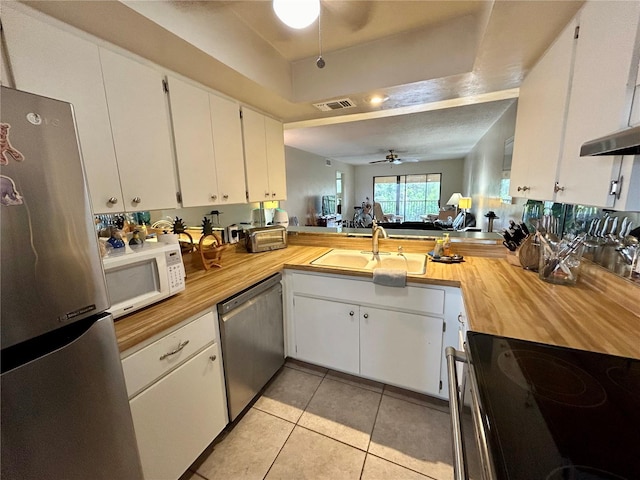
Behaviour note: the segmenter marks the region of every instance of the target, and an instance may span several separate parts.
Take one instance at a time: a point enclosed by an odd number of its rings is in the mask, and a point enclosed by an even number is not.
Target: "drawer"
[[[122,360],[127,391],[130,398],[149,385],[178,366],[202,348],[215,341],[215,317],[213,311],[208,313],[127,357]]]
[[[372,306],[440,315],[444,315],[445,290],[440,288],[416,286],[407,286],[403,288],[391,287],[375,284],[370,280],[364,280],[352,278],[341,278],[300,273],[294,273],[291,282],[294,294],[300,294],[313,297],[333,299],[333,300]]]

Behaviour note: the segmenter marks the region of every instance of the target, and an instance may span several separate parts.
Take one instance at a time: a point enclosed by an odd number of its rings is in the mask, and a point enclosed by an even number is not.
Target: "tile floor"
[[[450,424],[447,402],[303,363],[288,360],[285,366],[241,420],[198,460],[183,478],[190,480],[288,479],[374,480],[378,479],[411,480],[448,480],[453,478]]]

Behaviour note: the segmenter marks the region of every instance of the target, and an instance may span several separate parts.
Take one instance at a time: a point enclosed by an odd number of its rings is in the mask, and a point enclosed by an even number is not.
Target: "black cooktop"
[[[468,353],[476,377],[491,453],[498,479],[522,479],[549,480],[563,479],[588,480],[615,479],[640,480],[640,360],[631,359],[472,332],[468,332]]]

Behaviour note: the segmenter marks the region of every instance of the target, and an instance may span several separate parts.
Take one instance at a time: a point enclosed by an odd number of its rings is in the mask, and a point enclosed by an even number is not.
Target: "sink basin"
[[[381,252],[375,256],[370,252],[354,250],[338,249],[333,249],[310,263],[313,265],[326,266],[368,271],[372,271],[376,268],[382,268],[401,269],[406,270],[408,274],[421,275],[426,272],[427,254],[407,253],[400,254],[387,252]]]

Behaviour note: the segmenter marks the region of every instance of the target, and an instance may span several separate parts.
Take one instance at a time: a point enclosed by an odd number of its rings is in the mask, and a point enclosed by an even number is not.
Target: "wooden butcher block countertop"
[[[578,283],[573,286],[554,285],[541,281],[536,274],[506,262],[504,247],[478,245],[474,257],[472,247],[454,244],[460,251],[464,250],[465,262],[457,264],[428,263],[426,275],[410,276],[408,282],[461,287],[470,329],[486,333],[636,358],[640,358],[640,287],[591,264],[584,264]],[[290,238],[290,245],[285,249],[254,254],[248,253],[240,246],[229,246],[222,256],[222,268],[206,271],[190,267],[190,261],[185,258],[188,275],[184,291],[166,300],[117,320],[116,329],[120,350],[124,351],[209,308],[284,268],[331,273],[338,273],[371,278],[372,273],[310,265],[311,261],[326,252],[333,246],[342,248],[346,245],[321,245],[322,241],[317,239],[311,243]],[[380,240],[380,250],[393,251],[400,243],[406,252],[431,250],[433,242],[411,240],[403,242]],[[362,239],[349,245],[356,249],[370,247],[370,240]]]

